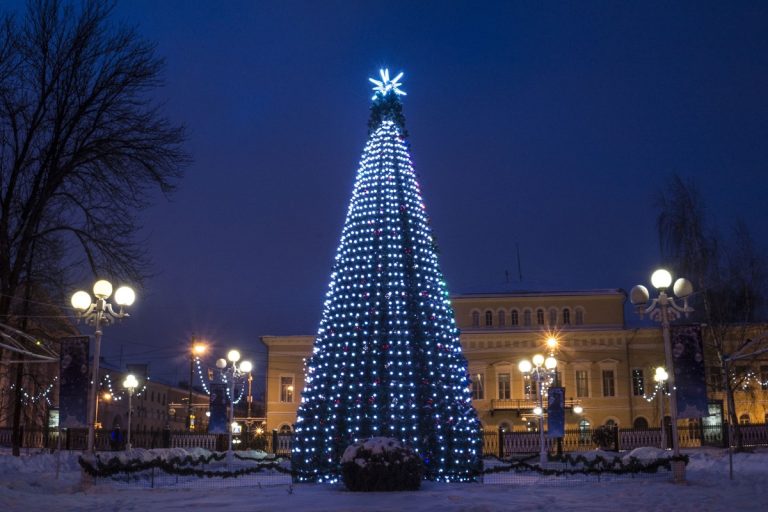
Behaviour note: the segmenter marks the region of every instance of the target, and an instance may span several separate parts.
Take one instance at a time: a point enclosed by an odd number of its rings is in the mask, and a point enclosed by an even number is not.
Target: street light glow
[[[651,279],[651,284],[658,289],[665,289],[669,287],[672,283],[672,278],[671,273],[664,269],[658,269],[652,274]]]
[[[227,359],[232,362],[234,363],[238,362],[241,356],[238,350],[230,350],[227,355]]]
[[[91,296],[86,292],[81,290],[74,293],[71,298],[71,304],[75,310],[84,311],[90,307],[91,303]]]
[[[543,364],[545,360],[544,356],[540,354],[537,354],[533,356],[532,361],[535,366],[539,367]]]
[[[93,287],[93,292],[96,297],[100,299],[105,299],[109,298],[112,294],[113,289],[112,285],[109,281],[105,280],[97,280]]]
[[[123,306],[130,306],[134,303],[136,296],[134,291],[131,287],[127,286],[122,286],[116,290],[114,298],[116,304]]]

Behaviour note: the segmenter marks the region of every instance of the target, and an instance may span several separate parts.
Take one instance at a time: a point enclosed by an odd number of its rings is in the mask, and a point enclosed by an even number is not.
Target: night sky
[[[708,204],[711,217],[726,232],[737,217],[746,221],[762,248],[768,239],[768,176],[768,3],[704,2],[475,2],[120,1],[114,18],[136,26],[166,60],[165,87],[156,92],[170,118],[189,127],[188,149],[194,161],[170,202],[160,197],[142,216],[155,275],[140,293],[129,320],[105,330],[102,352],[116,365],[122,346],[123,362],[150,362],[153,377],[169,381],[187,379],[187,345],[192,334],[214,341],[218,358],[233,346],[255,361],[262,376],[265,353],[257,338],[264,334],[315,334],[355,175],[366,137],[371,83],[381,66],[403,72],[404,105],[412,156],[440,249],[440,260],[451,294],[517,290],[627,289],[648,279],[659,258],[653,201],[671,172],[695,179]],[[522,282],[518,276],[518,245]]]

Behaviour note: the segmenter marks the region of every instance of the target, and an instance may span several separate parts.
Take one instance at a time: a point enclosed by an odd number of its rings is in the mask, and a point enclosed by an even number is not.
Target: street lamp
[[[231,376],[229,380],[230,386],[230,410],[229,427],[228,450],[228,462],[232,463],[232,446],[233,430],[235,425],[234,412],[234,401],[235,379],[252,371],[252,363],[248,360],[239,362],[241,356],[238,350],[230,350],[227,355],[227,359],[221,358],[216,361],[216,366],[223,372]]]
[[[666,370],[662,367],[658,367],[655,369],[654,380],[657,384],[657,393],[659,393],[659,407],[660,421],[661,449],[666,449],[666,434],[664,422],[664,384],[668,377]]]
[[[630,301],[636,308],[639,315],[649,314],[652,319],[661,323],[665,354],[665,363],[668,370],[668,379],[670,391],[670,410],[672,433],[673,457],[680,457],[677,423],[677,405],[676,401],[675,372],[672,355],[670,335],[670,322],[679,318],[683,315],[687,316],[693,309],[689,307],[687,299],[693,292],[693,286],[687,279],[679,278],[674,282],[673,291],[674,295],[682,300],[682,305],[678,304],[675,298],[667,294],[667,290],[672,284],[672,275],[666,269],[658,269],[651,275],[651,283],[658,291],[658,298],[650,299],[649,291],[644,285],[635,285],[630,292]]]
[[[132,397],[136,388],[137,388],[139,383],[136,378],[133,374],[129,374],[123,382],[123,386],[128,392],[128,422],[127,437],[126,450],[132,450],[131,439],[131,430],[132,408]]]
[[[539,353],[533,356],[532,361],[525,359],[519,362],[518,368],[524,375],[528,375],[537,382],[538,405],[534,409],[534,413],[539,417],[540,453],[540,466],[543,467],[547,460],[543,421],[544,414],[542,385],[544,380],[554,378],[556,371],[557,361],[553,356],[545,357]]]
[[[133,305],[135,298],[135,293],[131,287],[123,286],[117,289],[114,295],[114,301],[119,307],[119,311],[115,312],[107,300],[112,294],[113,288],[111,282],[104,280],[97,280],[93,287],[94,301],[86,291],[76,291],[71,298],[71,304],[76,311],[78,319],[82,318],[88,323],[95,326],[93,368],[91,375],[91,386],[89,394],[88,419],[88,433],[87,450],[93,452],[95,441],[95,416],[97,404],[97,391],[99,379],[100,348],[102,332],[102,326],[107,325],[130,315],[123,308]]]
[[[192,344],[190,354],[190,364],[189,383],[188,406],[186,425],[188,431],[192,431],[192,397],[193,367],[195,359],[203,354],[207,351],[207,344],[196,342],[194,336],[192,339]]]

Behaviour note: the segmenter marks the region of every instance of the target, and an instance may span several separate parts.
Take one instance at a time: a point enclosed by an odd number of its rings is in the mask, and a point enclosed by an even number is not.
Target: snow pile
[[[398,439],[383,437],[373,437],[362,441],[354,443],[346,448],[343,454],[340,462],[343,464],[355,460],[357,463],[356,456],[359,452],[366,451],[374,455],[380,455],[386,452],[399,451],[407,449]]]

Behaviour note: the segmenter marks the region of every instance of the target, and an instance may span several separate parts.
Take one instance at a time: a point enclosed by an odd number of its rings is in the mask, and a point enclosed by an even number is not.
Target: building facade
[[[660,401],[664,401],[664,415],[669,416],[668,396],[659,392],[654,378],[655,368],[665,366],[662,332],[659,325],[628,329],[624,316],[626,293],[618,289],[567,292],[549,292],[463,295],[451,297],[472,384],[473,402],[485,430],[503,429],[525,431],[537,428],[535,383],[518,369],[519,360],[532,358],[533,354],[553,355],[557,360],[558,384],[566,389],[566,429],[586,429],[606,424],[617,424],[623,427],[655,427],[661,423]],[[304,382],[304,363],[312,351],[314,336],[263,336],[262,340],[268,348],[266,395],[267,429],[288,432],[292,430]],[[764,422],[768,411],[768,363],[764,363],[765,381],[751,386],[751,394],[737,391],[735,404],[738,415],[755,423]],[[707,366],[711,400],[723,400],[716,386],[716,366]],[[546,345],[551,336],[559,341],[553,350]]]

